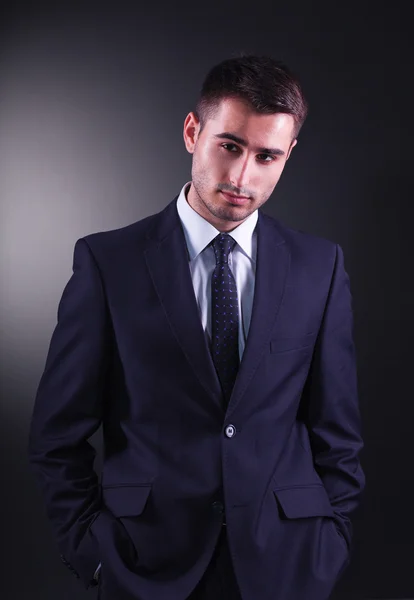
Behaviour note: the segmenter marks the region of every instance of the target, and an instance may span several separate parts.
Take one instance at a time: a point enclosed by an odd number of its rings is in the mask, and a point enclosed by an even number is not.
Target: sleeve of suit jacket
[[[100,559],[96,543],[89,531],[89,526],[99,513],[100,501],[98,478],[93,468],[95,450],[87,440],[99,427],[101,420],[104,386],[104,377],[110,346],[110,336],[104,292],[98,269],[85,239],[79,239],[74,247],[73,273],[64,290],[58,308],[57,323],[52,336],[44,370],[37,391],[31,425],[29,445],[29,456],[45,499],[46,511],[54,529],[63,562],[89,586]]]
[[[353,338],[353,322],[352,301],[349,278],[345,270],[342,248],[337,244],[335,261],[330,289],[305,391],[305,414],[315,467],[323,482],[335,512],[344,524],[349,544],[352,538],[352,526],[348,515],[357,507],[365,482],[365,477],[359,461],[359,454],[363,446],[361,435],[361,423],[358,398],[356,359]]]

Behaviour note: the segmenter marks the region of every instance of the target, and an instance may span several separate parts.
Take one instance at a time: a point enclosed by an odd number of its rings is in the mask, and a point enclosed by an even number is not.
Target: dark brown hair
[[[297,79],[283,63],[268,56],[260,56],[246,55],[225,60],[212,68],[208,73],[202,85],[201,92],[194,112],[200,123],[200,133],[208,119],[213,117],[222,99],[233,97],[246,101],[256,113],[263,114],[286,113],[293,116],[295,121],[294,138],[297,136],[306,118],[308,106],[300,85]]]

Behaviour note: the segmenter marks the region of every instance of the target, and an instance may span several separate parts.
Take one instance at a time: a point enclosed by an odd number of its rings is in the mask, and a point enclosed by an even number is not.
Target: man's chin
[[[246,210],[246,207],[238,206],[232,206],[224,210],[216,211],[215,212],[214,216],[219,219],[226,221],[235,222],[244,221],[251,213],[251,211]]]

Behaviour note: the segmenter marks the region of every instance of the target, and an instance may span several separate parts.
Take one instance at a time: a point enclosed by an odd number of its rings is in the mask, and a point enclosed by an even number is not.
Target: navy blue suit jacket
[[[225,517],[233,564],[244,600],[325,600],[350,560],[352,533],[350,515],[359,502],[366,480],[358,458],[362,446],[356,375],[351,292],[340,246],[324,239],[291,229],[259,210],[256,279],[250,331],[229,405],[225,411],[220,386],[201,324],[191,279],[186,244],[174,199],[163,211],[120,229],[88,235],[75,243],[72,275],[63,292],[45,366],[37,392],[30,433],[29,452],[64,562],[89,586],[98,563],[102,562],[101,600],[185,600],[202,575],[210,559]],[[104,451],[101,481],[93,469],[95,452],[88,439],[102,423]]]

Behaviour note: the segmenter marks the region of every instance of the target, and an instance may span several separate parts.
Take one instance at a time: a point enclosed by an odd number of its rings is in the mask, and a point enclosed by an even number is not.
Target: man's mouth
[[[226,200],[230,203],[234,205],[242,205],[248,203],[250,199],[248,197],[238,196],[231,194],[227,192],[221,191],[222,194]]]

